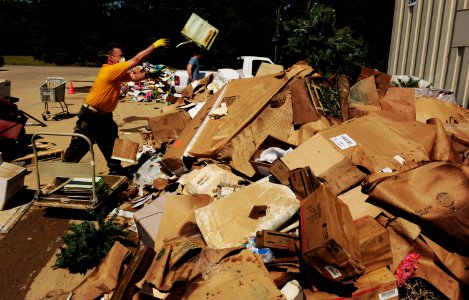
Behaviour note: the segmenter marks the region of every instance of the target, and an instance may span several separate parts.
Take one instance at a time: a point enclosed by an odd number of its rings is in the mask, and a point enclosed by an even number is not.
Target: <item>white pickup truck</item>
[[[236,70],[241,78],[247,78],[255,76],[262,62],[267,63],[274,64],[271,59],[266,57],[252,56],[240,56],[237,60],[238,68],[232,70]],[[188,74],[186,70],[175,70],[174,73],[174,87],[176,92],[179,93],[187,86]],[[200,71],[199,73],[204,77],[212,73],[216,73],[219,71]]]

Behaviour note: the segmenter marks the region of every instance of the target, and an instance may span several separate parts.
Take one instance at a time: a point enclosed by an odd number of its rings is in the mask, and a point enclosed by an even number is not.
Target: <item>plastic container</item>
[[[200,17],[193,12],[185,25],[181,33],[185,38],[191,40],[200,47],[209,50],[213,43],[219,31],[219,30],[211,25],[205,20]]]

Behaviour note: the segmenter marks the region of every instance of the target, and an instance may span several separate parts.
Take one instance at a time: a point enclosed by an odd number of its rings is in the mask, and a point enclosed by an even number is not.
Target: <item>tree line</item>
[[[155,51],[148,60],[155,64],[162,64],[176,68],[184,68],[193,50],[194,45],[175,46],[185,40],[181,31],[191,14],[195,13],[220,30],[210,50],[204,53],[200,66],[205,69],[232,67],[237,56],[244,55],[268,56],[276,62],[288,67],[300,60],[305,60],[325,73],[340,72],[353,76],[362,64],[386,72],[394,6],[394,0],[379,1],[379,7],[375,7],[376,1],[365,0],[347,1],[266,0],[234,1],[181,0],[177,1],[159,0],[119,0],[115,1],[101,0],[64,1],[54,0],[0,0],[0,52],[4,55],[32,55],[35,59],[59,65],[99,66],[103,61],[99,54],[113,46],[121,47],[127,56],[132,56],[158,38],[165,37],[172,41],[168,48]]]

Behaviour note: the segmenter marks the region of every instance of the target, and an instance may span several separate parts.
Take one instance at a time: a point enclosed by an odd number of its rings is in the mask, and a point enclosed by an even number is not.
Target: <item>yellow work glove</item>
[[[166,46],[168,45],[169,41],[169,40],[165,38],[160,38],[162,39],[158,39],[155,43],[154,41],[153,45],[156,49],[157,48],[161,46],[167,47]]]

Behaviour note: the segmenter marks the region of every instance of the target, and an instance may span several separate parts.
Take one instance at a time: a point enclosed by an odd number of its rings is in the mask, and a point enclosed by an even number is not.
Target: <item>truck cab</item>
[[[263,62],[265,63],[274,64],[271,59],[266,57],[252,56],[241,56],[236,59],[238,60],[237,61],[238,65],[236,69],[240,75],[241,78],[247,78],[254,77],[258,70],[260,66]]]
[[[237,58],[235,63],[236,65],[234,69],[239,74],[240,78],[249,78],[255,76],[260,66],[263,62],[265,63],[274,64],[271,59],[266,57],[252,56],[241,56]],[[180,93],[187,85],[188,75],[186,70],[175,70],[173,76],[173,85],[175,92]],[[219,71],[200,71],[200,74],[207,76],[212,73],[216,73]]]

